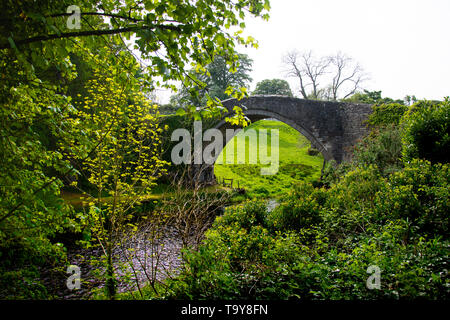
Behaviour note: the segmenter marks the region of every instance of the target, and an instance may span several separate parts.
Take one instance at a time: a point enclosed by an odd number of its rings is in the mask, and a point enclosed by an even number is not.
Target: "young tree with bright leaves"
[[[102,248],[105,259],[105,271],[107,298],[114,299],[116,291],[116,283],[113,252],[123,238],[124,233],[132,233],[137,227],[133,222],[132,209],[141,202],[156,184],[155,180],[164,173],[166,162],[161,159],[161,134],[163,129],[159,127],[159,116],[156,105],[150,103],[132,82],[124,83],[117,82],[115,68],[95,70],[95,77],[87,82],[87,95],[83,101],[76,105],[78,112],[70,121],[74,138],[61,144],[61,148],[72,162],[79,162],[83,164],[83,172],[87,177],[94,195],[82,189],[89,206],[87,216],[79,217],[88,222],[93,237]],[[93,57],[94,61],[99,63],[100,57]],[[87,154],[87,150],[95,150]]]
[[[255,90],[251,93],[254,95],[280,95],[292,97],[293,95],[288,82],[286,80],[278,79],[266,79],[257,83]]]

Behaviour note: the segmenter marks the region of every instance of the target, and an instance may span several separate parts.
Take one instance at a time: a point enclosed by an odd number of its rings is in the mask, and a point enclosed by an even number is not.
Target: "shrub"
[[[432,236],[448,236],[449,226],[448,214],[450,211],[450,193],[449,189],[450,175],[449,164],[442,165],[438,164],[434,165],[427,161],[421,160],[414,160],[409,164],[407,164],[404,170],[392,174],[389,178],[388,183],[384,184],[374,200],[375,210],[378,216],[408,220],[411,224],[411,228],[410,232]]]
[[[425,159],[434,163],[439,162],[444,163],[449,162],[450,158],[450,101],[448,97],[442,102],[438,103],[427,101],[421,101],[413,105],[410,110],[405,116],[402,122],[404,128],[402,137],[403,143],[403,155],[405,161],[409,161],[415,158]]]
[[[447,265],[449,242],[436,239],[427,240],[422,238],[413,243],[405,244],[395,236],[395,230],[398,226],[394,223],[383,229],[373,237],[366,237],[354,242],[352,248],[345,250],[339,250],[332,248],[318,258],[314,263],[310,263],[298,271],[304,280],[303,298],[310,299],[415,299],[419,298],[432,299],[448,299],[449,295],[448,285],[449,285]],[[377,266],[380,271],[380,282],[381,288],[369,290],[365,284],[369,276],[366,269],[370,266]]]
[[[402,145],[400,129],[391,123],[380,129],[373,130],[371,134],[363,139],[357,146],[355,149],[353,157],[353,161],[356,165],[365,167],[371,165],[375,165],[384,174],[388,174],[400,169],[402,166],[402,162],[401,158],[402,154]]]
[[[389,103],[387,104],[382,104],[373,106],[373,113],[369,116],[368,123],[373,126],[398,125],[402,117],[408,109],[408,106],[398,103]]]
[[[220,217],[218,217],[214,223],[215,226],[222,226],[235,225],[240,228],[244,228],[249,230],[251,227],[256,225],[267,226],[266,218],[267,214],[267,207],[265,201],[260,201],[252,200],[254,201],[249,201],[242,205],[226,209],[228,213]]]
[[[206,239],[198,251],[190,250],[184,252],[185,265],[178,278],[167,282],[169,289],[169,298],[184,299],[246,299],[250,298],[267,299],[284,299],[292,297],[294,288],[298,285],[289,276],[290,266],[298,261],[302,248],[293,234],[274,237],[266,229],[259,225],[252,226],[248,229],[242,227],[238,217],[247,218],[253,214],[242,215],[242,211],[232,211],[227,212],[214,227],[207,232]]]
[[[448,250],[450,243],[439,238],[427,238],[416,236],[405,242],[404,237],[410,227],[406,219],[389,220],[382,224],[369,225],[367,234],[352,238],[345,247],[338,247],[335,242],[317,234],[313,242],[307,246],[301,240],[300,236],[291,232],[280,232],[270,233],[259,224],[243,228],[239,218],[249,217],[241,211],[232,210],[225,213],[224,217],[209,230],[205,241],[197,251],[190,250],[185,252],[185,265],[177,279],[168,280],[169,298],[184,299],[291,299],[299,298],[307,300],[322,299],[411,299],[420,297],[431,299],[445,299],[449,298],[448,261]],[[366,269],[370,266],[377,266],[381,272],[381,290],[369,290],[365,284],[369,276]]]
[[[277,230],[297,230],[309,228],[320,223],[320,208],[323,204],[325,200],[323,190],[314,188],[311,184],[305,183],[299,183],[288,196],[283,199],[279,207],[272,212],[269,217],[270,225]]]
[[[313,156],[315,156],[319,154],[319,151],[317,149],[310,147],[309,147],[307,151],[307,154]]]
[[[379,170],[372,165],[367,168],[357,168],[349,172],[342,177],[340,181],[327,190],[326,201],[320,211],[322,222],[320,226],[321,232],[334,241],[336,246],[345,246],[348,241],[352,241],[361,234],[366,234],[368,226],[372,223],[376,223],[377,218],[373,214],[373,200],[380,189],[382,185],[386,183],[384,178],[380,175]]]
[[[173,298],[253,299],[414,299],[418,298],[435,299],[448,299],[450,295],[450,282],[448,272],[450,192],[448,187],[450,178],[449,165],[416,159],[400,164],[400,142],[399,125],[386,123],[370,136],[356,151],[354,162],[337,167],[328,166],[323,181],[327,188],[316,188],[306,183],[295,186],[291,193],[280,200],[280,206],[268,214],[264,203],[255,201],[229,211],[217,219],[199,250],[188,252],[185,267],[177,280],[168,282]],[[369,290],[366,285],[368,266],[377,266],[381,272],[381,290]]]

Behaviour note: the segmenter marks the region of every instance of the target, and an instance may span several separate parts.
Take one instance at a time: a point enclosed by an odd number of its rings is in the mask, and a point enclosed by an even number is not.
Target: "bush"
[[[398,170],[402,167],[402,162],[401,158],[402,154],[402,145],[400,129],[394,125],[390,124],[380,129],[373,130],[370,135],[366,137],[359,143],[355,149],[353,157],[353,162],[358,166],[366,167],[364,166],[374,165],[384,174],[388,174]]]
[[[296,285],[289,276],[290,266],[298,261],[303,247],[298,243],[296,235],[273,236],[261,225],[248,226],[248,221],[256,217],[252,212],[244,212],[242,207],[240,210],[230,210],[207,232],[206,239],[198,251],[190,250],[184,252],[185,265],[178,278],[167,282],[169,289],[168,298],[185,299],[279,299],[290,298]],[[250,207],[246,206],[249,211],[253,211]]]
[[[325,175],[322,181],[327,188],[316,188],[306,183],[295,186],[292,192],[280,200],[280,206],[268,214],[264,203],[255,201],[228,211],[214,223],[199,251],[186,251],[186,264],[178,279],[169,282],[170,296],[175,298],[252,299],[412,299],[450,299],[450,280],[448,272],[450,192],[449,185],[450,176],[449,165],[418,159],[400,162],[400,133],[399,118],[386,115],[381,125],[356,149],[354,161],[337,167],[330,165],[325,168]],[[426,108],[425,114],[435,113],[432,118],[442,120],[445,107],[423,106],[419,102],[402,122],[409,134],[424,132],[411,130],[422,108]],[[369,290],[366,285],[368,266],[377,266],[381,272],[381,290]],[[435,145],[445,141],[445,134]]]
[[[3,299],[13,300],[24,299],[48,299],[50,297],[45,287],[40,280],[40,274],[34,265],[16,270],[0,271],[0,298]]]
[[[317,149],[310,147],[309,147],[307,151],[307,154],[311,156],[315,156],[319,154],[319,151]]]
[[[421,298],[432,299],[449,299],[447,262],[449,243],[436,239],[426,240],[422,238],[411,244],[404,244],[395,234],[395,229],[399,226],[394,223],[384,228],[373,237],[366,237],[353,242],[352,247],[345,250],[329,249],[315,261],[310,263],[299,270],[301,283],[303,288],[303,298],[308,299],[413,299]],[[380,282],[381,288],[369,290],[365,284],[369,276],[367,272],[368,266],[377,266],[380,271]]]
[[[432,165],[430,162],[421,160],[414,160],[409,164],[407,164],[404,170],[392,174],[389,178],[388,183],[384,184],[374,200],[375,210],[378,216],[407,220],[411,226],[409,232],[423,235],[434,236],[448,236],[449,228],[448,214],[450,211],[450,193],[449,189],[450,175],[449,165]]]
[[[412,106],[410,111],[406,114],[402,122],[403,128],[403,155],[405,161],[409,161],[415,158],[425,159],[434,163],[439,162],[444,163],[449,162],[450,158],[450,101],[448,97],[442,102],[438,103],[427,101],[422,101],[417,103]]]
[[[320,207],[324,204],[325,199],[323,190],[314,188],[311,184],[305,183],[301,183],[296,186],[289,196],[285,197],[282,202],[269,216],[269,222],[273,229],[285,231],[288,230],[298,230],[309,228],[317,224],[321,221],[320,214]]]
[[[373,126],[398,125],[402,117],[408,109],[408,106],[398,103],[390,103],[386,104],[377,105],[373,106],[373,113],[369,116],[368,123]]]
[[[329,231],[324,227],[307,247],[301,239],[302,228],[299,234],[291,232],[279,232],[271,233],[259,224],[248,226],[249,217],[255,217],[254,213],[244,213],[246,207],[251,211],[256,209],[248,206],[235,210],[228,210],[207,233],[206,239],[198,251],[190,250],[184,252],[185,264],[178,278],[167,281],[169,292],[168,297],[179,299],[303,299],[307,300],[322,299],[412,299],[420,297],[430,299],[449,299],[448,258],[449,242],[436,237],[428,239],[420,236],[415,236],[406,241],[404,236],[411,227],[406,219],[388,220],[381,224],[372,224],[367,227],[367,232],[348,241],[346,246],[339,246],[324,235]],[[369,290],[365,284],[369,276],[367,272],[368,266],[377,266],[381,272],[381,290]],[[343,220],[338,220],[336,224],[342,224]]]
[[[253,226],[258,225],[263,226],[267,226],[266,218],[267,214],[267,207],[265,201],[260,201],[252,200],[254,201],[249,201],[242,205],[227,209],[228,213],[220,217],[218,217],[214,223],[215,226],[222,226],[235,225],[240,228],[244,228],[248,230]]]
[[[362,233],[366,233],[368,226],[372,223],[376,223],[378,218],[373,215],[374,204],[373,201],[379,191],[386,181],[380,174],[379,170],[372,165],[367,168],[356,168],[344,175],[338,183],[334,184],[327,190],[326,197],[326,201],[320,210],[322,223],[320,226],[321,231],[333,240],[337,246],[344,245],[348,238],[351,240]]]

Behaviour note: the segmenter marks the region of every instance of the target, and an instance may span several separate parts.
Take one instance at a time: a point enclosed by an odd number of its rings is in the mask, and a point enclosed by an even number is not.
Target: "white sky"
[[[407,95],[416,95],[417,98],[440,99],[450,94],[450,0],[271,0],[271,19],[267,22],[260,19],[247,19],[247,26],[245,34],[253,36],[259,43],[259,49],[238,49],[254,59],[251,90],[255,88],[257,82],[266,79],[280,78],[288,80],[296,96],[298,87],[294,78],[286,78],[282,65],[282,56],[290,50],[311,50],[318,55],[327,55],[341,51],[355,59],[369,75],[371,79],[362,86],[370,90],[382,90],[382,96],[400,99]],[[167,94],[162,95],[159,100],[167,100]]]

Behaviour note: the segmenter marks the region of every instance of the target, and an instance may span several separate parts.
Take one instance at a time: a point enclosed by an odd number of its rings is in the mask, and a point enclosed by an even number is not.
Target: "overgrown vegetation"
[[[450,244],[449,240],[450,168],[447,161],[433,162],[419,158],[402,158],[402,147],[408,150],[411,146],[404,142],[411,141],[414,146],[416,140],[406,140],[399,146],[400,136],[409,134],[410,129],[444,113],[448,108],[448,100],[432,106],[423,102],[413,105],[402,119],[389,113],[363,142],[356,148],[354,161],[335,168],[329,167],[321,188],[315,187],[305,181],[281,199],[281,205],[270,213],[261,201],[252,201],[237,208],[230,209],[221,217],[216,220],[199,249],[185,254],[185,265],[179,277],[171,282],[168,297],[198,299],[254,299],[378,299],[382,298],[397,299],[425,298],[430,299],[448,299],[450,295],[448,267]],[[367,270],[371,265],[381,269],[381,288],[369,290],[366,284],[369,275]],[[383,111],[397,107],[392,105],[375,109],[370,121],[383,118]],[[436,131],[432,125],[429,130]]]
[[[243,132],[254,129],[257,136],[272,128],[280,131],[278,175],[260,176],[262,164],[252,164],[240,156],[250,154],[251,144],[239,143],[234,164],[215,163],[217,178],[229,178],[248,192],[236,194],[216,187],[204,188],[196,183],[204,166],[179,166],[162,177],[169,160],[161,149],[171,147],[163,133],[165,128],[192,128],[192,120],[202,120],[205,126],[225,113],[219,100],[227,97],[242,98],[248,90],[231,86],[248,86],[251,58],[236,53],[236,45],[258,46],[253,37],[242,37],[246,16],[268,18],[269,0],[114,1],[110,0],[79,1],[83,11],[79,27],[70,29],[69,19],[75,19],[67,10],[73,3],[67,0],[14,1],[4,0],[0,8],[0,118],[0,299],[49,299],[67,297],[46,284],[43,273],[50,273],[65,290],[70,249],[99,249],[81,257],[89,262],[100,283],[92,284],[82,278],[91,298],[244,299],[446,299],[450,298],[449,255],[449,149],[449,101],[417,101],[413,95],[404,101],[382,98],[380,91],[356,93],[364,75],[356,64],[350,77],[342,77],[350,59],[340,54],[330,59],[313,62],[310,54],[302,55],[306,66],[316,66],[316,76],[303,67],[296,76],[311,78],[312,93],[302,85],[302,96],[335,100],[344,81],[352,86],[344,102],[375,103],[374,112],[368,121],[372,133],[355,147],[353,161],[339,165],[328,163],[321,177],[323,158],[296,130],[275,120],[255,122]],[[157,87],[174,88],[175,80],[184,86],[173,102],[182,108],[174,115],[161,117],[158,106],[148,99]],[[338,68],[330,87],[320,88],[316,81],[330,64]],[[367,287],[368,271],[375,267],[381,271],[380,288]],[[234,106],[235,114],[225,119],[232,125],[246,125],[244,110]],[[289,95],[289,87],[277,80],[261,92],[276,92]],[[263,200],[276,197],[280,206],[270,211]],[[233,195],[246,203],[225,208]],[[167,254],[176,257],[174,265],[160,263]],[[255,154],[276,152],[270,147],[257,149]],[[148,64],[141,63],[131,48],[137,49]],[[127,293],[119,292],[119,282],[127,282]],[[297,54],[289,56],[292,67],[296,67]],[[235,141],[246,139],[237,134]]]
[[[161,132],[156,126],[160,119],[156,107],[148,98],[157,87],[174,88],[174,80],[189,88],[202,84],[207,66],[219,55],[232,71],[239,66],[236,44],[256,46],[255,38],[242,36],[245,16],[261,17],[268,20],[269,0],[208,1],[200,0],[181,2],[177,0],[157,1],[121,1],[101,0],[72,2],[64,0],[20,1],[6,0],[0,4],[0,106],[0,163],[3,171],[0,177],[0,264],[1,299],[53,298],[42,283],[41,268],[68,266],[66,247],[60,240],[62,234],[74,234],[88,242],[100,244],[107,259],[107,269],[112,265],[112,240],[117,226],[122,231],[133,218],[133,204],[142,200],[136,195],[149,192],[161,170],[161,157],[154,147],[160,146]],[[73,191],[76,180],[78,187],[87,193],[88,213],[82,214],[68,205],[61,194],[63,189]],[[188,115],[206,120],[221,111],[219,102],[206,92],[203,105]],[[108,296],[114,298],[114,273],[110,269],[103,278],[109,283]],[[240,97],[246,93],[239,88],[227,87],[229,96]],[[198,74],[186,74],[189,68],[197,69]],[[139,59],[131,49],[139,50]],[[103,202],[105,194],[111,198]],[[150,61],[145,65],[140,58]]]
[[[256,197],[263,198],[278,197],[288,192],[297,181],[309,181],[311,182],[319,180],[323,163],[323,156],[320,154],[310,155],[308,151],[310,147],[310,143],[306,138],[293,128],[279,121],[273,120],[262,120],[252,124],[239,133],[233,138],[236,149],[234,153],[234,164],[229,164],[225,163],[226,156],[227,152],[232,152],[233,144],[229,142],[225,147],[219,156],[214,168],[215,175],[220,182],[224,178],[233,179],[233,187],[240,187],[246,189],[248,198]],[[258,160],[258,164],[250,164],[249,156],[250,152],[267,152],[264,154],[271,154],[271,149],[270,138],[266,146],[255,142],[245,136],[246,130],[255,130],[257,137],[266,129],[268,137],[270,137],[270,130],[279,130],[279,148],[278,152],[279,160],[279,167],[276,175],[271,175],[261,176],[260,172],[261,167],[268,166],[263,164]]]

